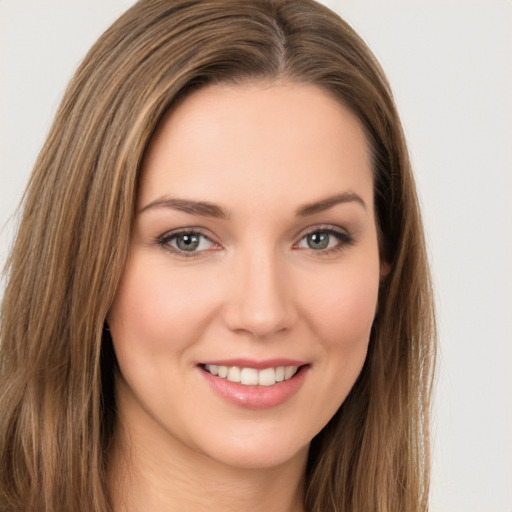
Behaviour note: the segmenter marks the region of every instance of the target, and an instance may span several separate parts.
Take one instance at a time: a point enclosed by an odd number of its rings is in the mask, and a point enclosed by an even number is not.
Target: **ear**
[[[387,277],[391,270],[391,266],[389,262],[385,261],[381,261],[380,264],[380,279],[382,280],[386,277]]]

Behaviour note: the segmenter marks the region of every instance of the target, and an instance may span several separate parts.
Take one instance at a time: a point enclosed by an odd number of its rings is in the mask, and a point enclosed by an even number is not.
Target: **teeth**
[[[242,368],[234,366],[229,367],[218,365],[205,365],[204,369],[213,375],[227,380],[231,382],[240,383],[244,385],[255,386],[255,385],[266,386],[271,386],[275,384],[289,379],[294,376],[298,369],[298,366],[282,366],[274,368],[267,368],[262,370],[258,370],[253,368]]]
[[[261,386],[270,386],[275,384],[276,382],[276,372],[274,368],[269,368],[259,371],[258,378],[258,384]]]
[[[290,378],[296,373],[297,369],[296,367],[289,367],[289,366],[284,368],[284,380],[288,380]]]
[[[240,373],[240,382],[245,385],[257,385],[258,383],[258,370],[251,368],[243,368]]]
[[[227,380],[231,381],[232,382],[240,382],[240,368],[236,367],[229,367],[227,375]]]

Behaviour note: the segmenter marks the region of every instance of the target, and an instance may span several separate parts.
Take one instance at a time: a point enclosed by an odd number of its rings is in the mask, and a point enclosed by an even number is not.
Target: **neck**
[[[205,455],[192,450],[177,440],[164,434],[160,436],[146,430],[144,425],[124,421],[120,416],[109,466],[109,483],[114,512],[137,512],[151,510],[162,512],[194,512],[198,510],[205,512],[222,510],[226,512],[245,510],[256,512],[303,512],[303,482],[307,457],[307,446],[291,460],[277,466],[258,468],[228,466]]]

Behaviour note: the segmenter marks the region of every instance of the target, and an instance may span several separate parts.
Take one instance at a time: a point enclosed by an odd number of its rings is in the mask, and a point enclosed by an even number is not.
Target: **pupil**
[[[186,251],[193,251],[198,247],[199,243],[199,237],[194,234],[185,234],[187,235],[182,235],[178,237],[177,244],[180,249]]]
[[[329,237],[328,233],[322,232],[313,233],[308,236],[308,244],[311,249],[324,249],[328,247],[329,243]]]

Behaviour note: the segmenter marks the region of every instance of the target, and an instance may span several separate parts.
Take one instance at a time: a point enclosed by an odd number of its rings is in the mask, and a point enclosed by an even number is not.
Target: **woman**
[[[433,306],[419,210],[402,131],[387,82],[369,50],[348,25],[324,7],[310,1],[141,1],[123,15],[93,46],[68,88],[28,187],[21,224],[8,268],[9,276],[2,309],[1,341],[0,506],[3,510],[201,510],[416,511],[428,508],[428,412],[434,352]]]

